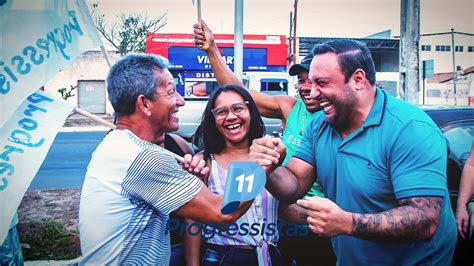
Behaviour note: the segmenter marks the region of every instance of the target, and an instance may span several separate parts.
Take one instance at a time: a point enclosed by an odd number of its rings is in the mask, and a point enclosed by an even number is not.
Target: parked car
[[[470,152],[471,144],[474,138],[474,106],[467,107],[439,106],[421,106],[422,109],[429,115],[442,131],[448,143],[447,179],[447,183],[450,196],[451,206],[455,214],[457,200],[459,191],[459,187],[462,170],[469,156]],[[474,265],[474,240],[463,240],[459,234],[453,259],[452,265]],[[471,218],[470,227],[474,226],[474,222]]]

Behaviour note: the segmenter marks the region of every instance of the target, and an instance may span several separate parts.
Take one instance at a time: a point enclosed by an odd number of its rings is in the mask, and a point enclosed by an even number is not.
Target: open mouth
[[[310,101],[311,99],[310,95],[308,94],[306,95],[302,95],[303,99],[306,101]]]
[[[172,112],[172,117],[176,118],[177,120],[178,118],[177,114],[179,110],[177,109]]]
[[[301,94],[301,96],[305,103],[309,103],[314,102],[317,100],[311,97],[310,98],[310,94]]]
[[[322,100],[321,102],[320,100],[320,105],[324,112],[327,113],[333,110],[333,105],[330,101],[326,100]]]
[[[225,126],[226,130],[227,130],[231,133],[236,133],[242,128],[242,124],[240,123],[235,123],[237,124],[233,124]]]

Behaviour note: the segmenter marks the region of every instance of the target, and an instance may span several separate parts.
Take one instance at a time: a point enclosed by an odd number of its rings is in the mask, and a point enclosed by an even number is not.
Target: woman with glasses
[[[254,101],[246,89],[233,85],[228,85],[217,88],[210,98],[204,112],[201,124],[200,145],[204,150],[201,154],[211,170],[204,182],[212,193],[223,194],[226,181],[226,175],[230,162],[237,161],[249,161],[249,147],[254,139],[262,137],[264,133],[264,125]],[[223,229],[220,234],[209,234],[211,229],[203,228],[203,236],[205,251],[202,260],[202,265],[279,265],[280,256],[276,246],[278,235],[277,229],[262,234],[263,224],[276,226],[277,221],[278,201],[264,189],[260,195],[256,197],[252,206],[232,227],[237,230],[229,230]]]
[[[281,164],[285,166],[288,161],[299,147],[305,128],[311,119],[322,114],[319,102],[311,93],[311,83],[308,77],[311,62],[313,58],[312,54],[308,54],[299,64],[292,65],[289,70],[289,76],[297,76],[298,99],[289,95],[270,95],[254,90],[248,90],[256,103],[262,116],[272,118],[281,119],[284,130],[282,139],[286,149],[286,156]],[[283,257],[283,265],[292,265],[295,261],[298,266],[315,265],[336,265],[336,259],[329,238],[319,236],[314,234],[296,236],[282,235],[278,243]],[[197,47],[206,52],[212,69],[219,84],[233,84],[242,85],[241,81],[237,78],[223,60],[220,54],[211,31],[204,21],[194,26],[194,40]],[[299,213],[305,210],[296,204],[292,204],[287,207],[285,212],[280,212],[281,223],[290,221],[295,222],[293,216],[286,216],[287,213]],[[305,197],[315,196],[324,197],[322,188],[319,182],[315,182]],[[308,224],[303,219],[300,223]]]

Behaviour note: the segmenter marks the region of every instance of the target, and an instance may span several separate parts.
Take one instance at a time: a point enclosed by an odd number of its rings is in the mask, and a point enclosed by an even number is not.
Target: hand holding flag
[[[202,18],[201,13],[201,0],[197,0],[197,9],[198,19],[198,23],[200,23]],[[195,0],[192,0],[193,5],[195,4]]]

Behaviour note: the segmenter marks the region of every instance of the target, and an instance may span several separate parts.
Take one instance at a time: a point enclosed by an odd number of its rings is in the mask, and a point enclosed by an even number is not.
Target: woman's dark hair
[[[208,160],[212,154],[221,152],[225,147],[225,140],[221,133],[217,130],[215,119],[211,111],[214,107],[217,97],[223,92],[231,91],[240,94],[248,104],[250,115],[250,122],[249,131],[247,136],[249,145],[249,147],[254,139],[262,137],[265,131],[265,127],[260,114],[256,105],[249,92],[245,89],[236,85],[225,85],[217,88],[211,95],[204,111],[201,123],[199,127],[199,140],[200,148],[202,148],[204,153],[204,160]]]

